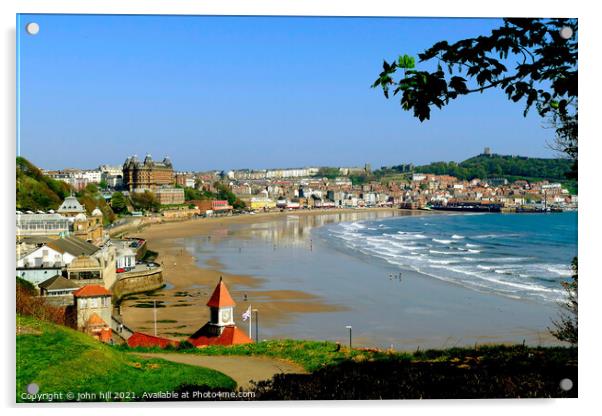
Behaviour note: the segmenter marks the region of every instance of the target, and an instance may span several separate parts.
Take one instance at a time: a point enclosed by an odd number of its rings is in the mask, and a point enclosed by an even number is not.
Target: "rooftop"
[[[227,307],[236,305],[229,292],[225,284],[220,276],[220,280],[208,302],[206,306],[213,307]]]
[[[47,246],[53,249],[62,253],[66,252],[75,256],[86,255],[91,255],[97,252],[99,249],[98,247],[92,244],[73,236],[66,237],[54,240],[48,243]]]
[[[108,296],[112,296],[111,292],[102,286],[98,285],[87,285],[76,291],[72,294],[76,297],[82,298],[83,297],[91,297]]]

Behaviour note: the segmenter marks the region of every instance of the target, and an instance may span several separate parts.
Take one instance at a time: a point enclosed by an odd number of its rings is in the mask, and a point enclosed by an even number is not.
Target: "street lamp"
[[[349,331],[349,348],[351,352],[352,346],[352,327],[351,325],[347,325],[346,327]]]
[[[255,313],[255,333],[256,343],[260,342],[259,341],[258,324],[258,309],[251,309],[253,310],[251,311]]]

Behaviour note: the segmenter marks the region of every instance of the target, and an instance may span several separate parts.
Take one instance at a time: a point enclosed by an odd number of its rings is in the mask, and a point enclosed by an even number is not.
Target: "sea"
[[[543,302],[558,302],[565,294],[560,283],[572,275],[571,262],[577,254],[577,212],[543,214],[505,214],[473,213],[404,217],[333,224],[314,231],[321,237],[328,240],[331,246],[342,251],[384,262],[399,268],[400,272],[410,269],[436,279],[456,284],[475,291],[486,292],[517,299],[525,298]]]
[[[560,282],[570,280],[572,259],[577,255],[577,212],[538,214],[382,212],[367,210],[351,213],[328,213],[304,216],[293,213],[269,221],[225,226],[210,239],[199,237],[187,238],[183,244],[196,258],[201,267],[211,260],[218,260],[224,273],[261,277],[260,291],[279,290],[301,291],[310,294],[320,301],[338,307],[337,311],[296,313],[260,319],[260,338],[265,339],[295,338],[347,342],[347,326],[352,326],[354,345],[388,347],[406,350],[429,347],[436,348],[496,342],[554,345],[558,343],[550,334],[548,329],[561,311],[561,302],[567,298]],[[242,288],[248,295],[249,302],[261,310],[265,298],[256,296],[252,287]]]

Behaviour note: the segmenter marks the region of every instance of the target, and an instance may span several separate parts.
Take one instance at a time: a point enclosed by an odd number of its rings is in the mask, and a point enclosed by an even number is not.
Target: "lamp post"
[[[346,327],[349,331],[349,348],[351,352],[352,346],[352,327],[351,325],[347,325]]]
[[[259,341],[258,330],[258,309],[254,309],[251,311],[255,313],[255,333],[256,343],[260,342]]]
[[[154,326],[154,335],[157,336],[157,315],[156,304],[156,300],[153,300],[153,308]]]

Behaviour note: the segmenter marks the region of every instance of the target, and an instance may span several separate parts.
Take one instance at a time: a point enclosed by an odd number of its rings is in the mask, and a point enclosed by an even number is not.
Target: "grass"
[[[253,356],[263,356],[277,358],[297,363],[309,372],[314,371],[327,365],[332,365],[340,363],[348,359],[362,359],[366,357],[372,359],[378,359],[390,357],[391,353],[379,351],[375,352],[356,350],[350,352],[348,348],[342,347],[338,352],[336,343],[328,341],[311,341],[286,339],[288,340],[275,340],[263,341],[258,343],[228,346],[210,346],[202,348],[187,348],[179,349],[178,352],[191,354],[208,355],[230,355]],[[158,352],[165,351],[157,348],[136,348],[137,351],[149,351]],[[411,355],[404,353],[393,353],[401,359],[411,359]],[[126,346],[117,346],[121,350],[128,350]]]
[[[17,402],[27,401],[21,396],[31,382],[39,385],[39,393],[86,393],[97,394],[108,391],[117,392],[131,392],[128,400],[140,400],[145,392],[173,391],[183,385],[193,385],[230,390],[235,388],[236,384],[230,377],[213,370],[155,359],[143,359],[99,342],[83,333],[25,316],[17,316],[17,325],[19,329],[16,342],[17,353],[16,384]],[[101,399],[96,395],[96,401]]]
[[[572,365],[577,363],[577,349],[564,347],[534,347],[519,345],[484,345],[467,348],[459,348],[420,350],[413,352],[386,351],[374,349],[352,349],[342,346],[337,352],[337,344],[329,341],[312,341],[287,339],[263,341],[258,343],[229,346],[210,346],[202,348],[181,348],[178,352],[191,354],[206,355],[227,355],[264,356],[284,359],[298,364],[308,371],[312,372],[327,366],[336,365],[349,360],[356,362],[367,362],[384,361],[445,363],[462,368],[473,366],[486,362],[495,362],[501,365],[506,362],[514,362],[519,358],[523,361],[529,361],[543,358],[549,362],[562,363]],[[140,349],[140,350],[158,352],[162,349]],[[128,347],[115,347],[123,350]]]

